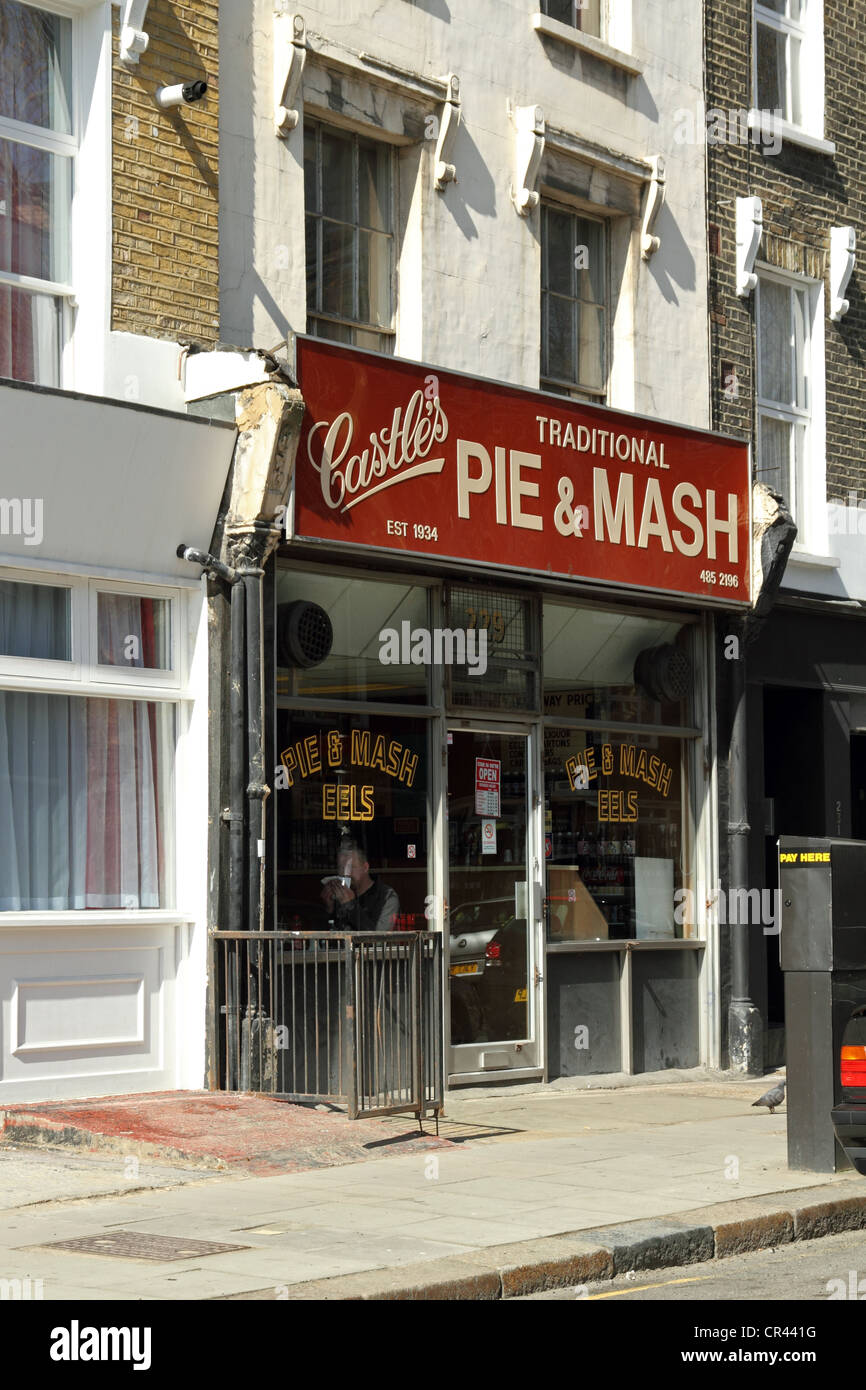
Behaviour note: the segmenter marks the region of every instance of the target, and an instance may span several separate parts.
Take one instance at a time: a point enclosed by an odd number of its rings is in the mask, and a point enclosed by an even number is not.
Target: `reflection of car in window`
[[[452,1004],[452,1045],[526,1036],[527,935],[526,920],[515,916],[513,897],[463,905],[451,912],[450,961]]]
[[[452,910],[450,917],[450,967],[452,976],[479,976],[484,974],[486,947],[499,928],[514,917],[514,897],[466,904]]]

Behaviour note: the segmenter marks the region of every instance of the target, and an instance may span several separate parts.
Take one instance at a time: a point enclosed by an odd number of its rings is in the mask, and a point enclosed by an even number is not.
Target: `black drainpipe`
[[[240,931],[244,929],[244,804],[245,759],[244,755],[245,723],[245,585],[237,574],[231,593],[230,643],[229,762],[229,855],[227,925],[229,930]]]
[[[779,509],[776,519],[763,535],[761,543],[761,569],[763,581],[755,608],[739,622],[737,634],[740,644],[739,659],[728,661],[729,673],[728,686],[730,733],[728,749],[728,903],[732,902],[732,890],[748,890],[748,839],[750,828],[748,821],[746,683],[746,646],[755,639],[774,605],[797,532],[797,528],[781,496],[773,493]],[[729,1011],[728,1049],[731,1068],[746,1074],[760,1076],[763,1072],[763,1020],[751,997],[749,928],[746,923],[731,925],[731,1001]],[[737,900],[742,903],[748,901],[741,893]]]
[[[730,725],[728,762],[728,903],[734,902],[733,891],[748,888],[748,856],[750,827],[748,821],[746,685],[745,655],[748,621],[742,620],[735,634],[740,644],[739,659],[729,660],[728,692]],[[763,1074],[763,1026],[761,1016],[751,997],[749,928],[746,922],[731,923],[732,912],[726,914],[731,936],[731,1000],[729,1010],[728,1050],[732,1069],[750,1074]],[[749,901],[739,895],[738,902]]]
[[[264,853],[263,803],[268,791],[266,784],[263,745],[263,702],[262,663],[263,643],[262,620],[262,587],[264,572],[262,568],[250,565],[239,569],[245,595],[246,615],[247,731],[247,851],[248,913],[249,931],[259,931],[263,929],[262,912]]]
[[[226,565],[210,554],[181,544],[176,551],[179,557],[202,566],[207,573],[214,575],[231,587],[230,636],[229,773],[229,809],[227,818],[229,827],[229,875],[226,928],[229,932],[244,930],[244,797],[245,763],[244,750],[245,726],[245,587],[242,573]]]

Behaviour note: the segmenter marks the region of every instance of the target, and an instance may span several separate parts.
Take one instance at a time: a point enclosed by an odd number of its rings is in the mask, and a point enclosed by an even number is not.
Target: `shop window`
[[[64,587],[0,581],[0,657],[35,659],[67,662],[71,660],[71,589]]]
[[[0,7],[0,376],[51,386],[59,386],[70,283],[70,227],[74,160],[78,148],[73,117],[72,63],[73,21],[68,17],[11,0],[2,0]]]
[[[600,721],[626,721],[650,725],[692,726],[693,677],[689,629],[676,620],[653,619],[616,612],[547,602],[543,609],[543,703],[545,715]]]
[[[758,428],[757,477],[784,496],[798,525],[801,542],[809,525],[807,501],[812,407],[812,372],[810,291],[808,286],[762,275],[759,279],[757,298],[758,380]]]
[[[424,721],[362,714],[334,715],[277,711],[278,774],[275,780],[277,840],[277,927],[294,930],[419,930],[426,927],[428,836],[428,770],[427,727]]]
[[[454,708],[534,712],[538,706],[539,635],[536,604],[533,598],[507,590],[454,584],[446,586],[445,603],[447,630],[465,642],[465,660],[452,661],[444,665],[448,703]]]
[[[395,297],[394,149],[384,142],[366,139],[345,130],[310,121],[304,126],[304,164],[308,332],[313,335],[382,352],[393,352]]]
[[[0,691],[0,821],[4,851],[0,859],[0,911],[169,907],[166,842],[173,778],[174,710],[171,705],[144,701],[92,699],[39,693]]]
[[[541,387],[580,398],[604,402],[607,388],[608,282],[606,234],[605,223],[545,202],[541,210]]]
[[[136,684],[171,684],[173,679],[154,670],[135,670],[144,660],[169,661],[172,601],[168,597],[148,598],[129,590],[118,607],[119,594],[104,595],[99,584],[73,579],[67,585],[21,579],[0,581],[0,685],[0,745],[0,911],[163,908],[173,905],[172,838],[176,709],[171,700],[131,697]],[[107,680],[98,663],[112,656],[119,643],[110,699],[94,692]],[[123,685],[131,688],[128,697],[116,692]],[[107,611],[98,601],[110,597]]]
[[[429,662],[418,634],[429,633],[428,589],[407,584],[362,579],[355,575],[323,575],[291,569],[277,569],[275,625],[276,637],[277,696],[416,704],[428,702]],[[297,609],[290,606],[304,603],[317,606],[326,616],[332,638],[324,642],[329,654],[312,666],[302,665],[303,655],[293,649],[290,631]]]
[[[684,740],[637,732],[629,734],[546,725],[544,735],[546,902],[547,933],[551,941],[634,939],[671,939],[688,935],[689,925],[681,908],[686,899],[676,893],[690,887],[684,789],[686,760]]]
[[[691,891],[688,777],[693,739],[693,647],[690,624],[549,602],[544,607],[544,704],[545,860],[547,868],[546,926],[550,940],[673,939],[694,931],[689,897],[674,898],[679,890]],[[657,732],[667,724],[671,735]]]
[[[574,27],[582,32],[599,38],[604,37],[602,30],[602,13],[604,0],[541,0],[541,13],[552,19]]]
[[[177,601],[168,591],[150,590],[146,593],[119,586],[110,590],[98,581],[76,581],[66,585],[55,580],[32,582],[18,578],[0,580],[0,674],[21,674],[116,683],[174,685],[178,683],[177,627],[172,612]]]
[[[127,593],[98,592],[97,597],[97,663],[102,665],[152,671],[172,670],[170,600],[158,598],[145,598]]]

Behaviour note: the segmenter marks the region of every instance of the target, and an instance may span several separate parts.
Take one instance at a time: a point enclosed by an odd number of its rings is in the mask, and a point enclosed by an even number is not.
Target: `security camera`
[[[190,83],[159,87],[156,93],[156,103],[163,108],[176,107],[200,101],[207,94],[208,86],[206,81],[201,80]]]

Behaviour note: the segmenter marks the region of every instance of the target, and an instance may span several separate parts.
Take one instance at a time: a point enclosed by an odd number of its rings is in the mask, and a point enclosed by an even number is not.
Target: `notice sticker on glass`
[[[476,758],[475,795],[475,814],[484,817],[500,817],[500,808],[501,763],[499,760]]]
[[[482,820],[482,832],[481,836],[482,846],[482,854],[495,854],[497,849],[496,830],[496,820],[492,818]]]

